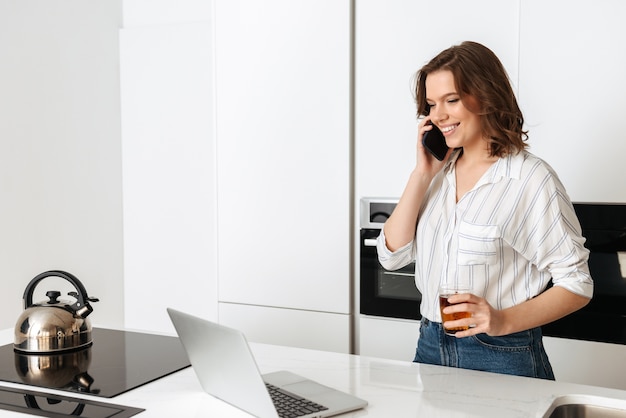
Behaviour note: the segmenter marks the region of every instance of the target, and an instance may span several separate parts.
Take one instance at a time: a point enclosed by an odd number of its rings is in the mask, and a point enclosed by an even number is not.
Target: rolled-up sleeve
[[[544,251],[537,250],[535,254],[540,268],[545,268],[550,272],[554,286],[561,287],[581,296],[592,298],[594,286],[588,264],[589,250],[584,246],[585,240],[581,233],[580,225],[572,206],[562,201],[559,207],[560,216],[556,215],[553,224],[549,226],[538,224],[536,229],[544,233],[542,237],[544,241]]]
[[[391,251],[386,245],[386,241],[384,232],[384,228],[383,228],[377,239],[377,253],[380,264],[387,270],[393,271],[401,268],[409,264],[415,260],[414,241],[408,243],[395,251]]]
[[[588,298],[592,298],[594,285],[588,270],[588,266],[586,262],[581,262],[578,264],[565,269],[561,268],[554,268],[551,270],[554,286],[562,287],[574,293]]]

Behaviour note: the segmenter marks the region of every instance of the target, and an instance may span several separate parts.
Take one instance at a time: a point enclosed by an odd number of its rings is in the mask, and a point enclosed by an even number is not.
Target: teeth
[[[448,132],[449,132],[456,128],[457,125],[451,125],[453,126],[449,126],[442,128],[441,127],[441,131],[445,133]]]

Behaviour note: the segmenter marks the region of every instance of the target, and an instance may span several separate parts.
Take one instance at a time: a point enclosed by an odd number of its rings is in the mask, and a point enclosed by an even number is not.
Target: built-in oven
[[[586,247],[590,250],[589,261],[590,272],[594,282],[594,296],[587,306],[559,320],[542,327],[544,335],[555,337],[622,344],[626,345],[626,204],[594,203],[574,203],[574,207],[581,224]],[[362,198],[361,202],[360,283],[360,313],[366,315],[394,318],[420,319],[419,307],[421,296],[414,283],[414,263],[398,271],[385,271],[379,263],[376,250],[376,239],[385,221],[389,216],[397,203],[397,199]]]
[[[385,222],[397,204],[397,199],[387,198],[362,198],[360,204],[360,314],[367,315],[392,318],[415,319],[421,319],[419,307],[422,296],[415,286],[414,275],[415,267],[414,263],[395,271],[388,271],[383,268],[378,261],[376,246],[376,240]]]

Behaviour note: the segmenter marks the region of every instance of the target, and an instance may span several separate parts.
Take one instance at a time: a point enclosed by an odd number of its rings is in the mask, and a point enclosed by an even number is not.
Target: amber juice
[[[467,318],[471,316],[469,312],[458,312],[450,314],[444,314],[443,311],[444,308],[452,305],[448,300],[449,297],[454,295],[452,294],[447,294],[441,295],[440,293],[439,301],[442,319],[442,323],[448,321],[457,320]],[[453,335],[459,331],[464,331],[470,328],[467,326],[462,326],[460,327],[446,328],[444,327],[446,334]]]

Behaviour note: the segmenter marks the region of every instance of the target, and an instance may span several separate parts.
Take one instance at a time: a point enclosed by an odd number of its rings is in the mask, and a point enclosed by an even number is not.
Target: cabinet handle
[[[364,246],[369,247],[376,247],[377,243],[377,239],[375,238],[372,238],[368,239],[364,239]]]

